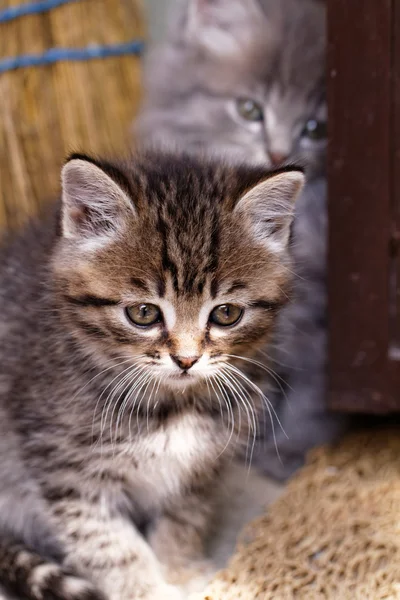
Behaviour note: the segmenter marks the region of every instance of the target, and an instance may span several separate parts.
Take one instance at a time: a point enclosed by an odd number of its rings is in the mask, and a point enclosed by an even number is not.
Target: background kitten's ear
[[[197,38],[202,45],[215,54],[221,55],[227,55],[237,52],[243,42],[248,43],[249,25],[254,33],[260,24],[261,10],[256,0],[188,0],[187,29],[188,39],[192,41]]]
[[[294,203],[304,184],[305,178],[301,171],[293,170],[272,175],[257,184],[245,193],[235,207],[235,214],[239,213],[243,219],[249,223],[253,234],[256,239],[272,250],[280,252],[285,251],[289,239],[290,227],[294,213]]]
[[[62,169],[62,235],[67,238],[78,238],[82,240],[88,240],[98,237],[111,238],[124,228],[127,219],[135,214],[135,210],[127,194],[118,183],[99,166],[82,158],[71,158]]]

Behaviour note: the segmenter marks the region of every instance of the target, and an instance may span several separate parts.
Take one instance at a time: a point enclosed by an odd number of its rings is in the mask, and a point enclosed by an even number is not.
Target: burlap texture
[[[218,574],[201,598],[209,600],[287,600],[291,599],[386,600],[400,599],[400,430],[384,430],[354,434],[335,447],[322,448],[311,453],[307,465],[289,484],[285,493],[268,511],[266,515],[255,522],[245,532],[241,542],[227,569]]]

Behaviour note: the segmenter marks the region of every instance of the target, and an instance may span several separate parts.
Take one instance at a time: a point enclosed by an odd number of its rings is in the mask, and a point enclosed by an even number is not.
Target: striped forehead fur
[[[68,160],[78,159],[94,164],[115,181],[128,195],[134,205],[140,220],[148,224],[159,239],[162,270],[170,274],[175,291],[187,293],[202,292],[206,278],[216,273],[219,260],[221,240],[221,229],[224,225],[224,214],[232,211],[238,199],[259,182],[278,174],[302,169],[292,166],[270,171],[260,167],[232,166],[222,161],[210,161],[183,154],[178,157],[174,154],[147,152],[125,161],[116,162],[94,158],[81,154],[72,154]],[[159,296],[165,294],[165,278],[159,281]],[[214,278],[211,283],[212,296],[216,294],[218,283]],[[148,283],[141,281],[139,287],[146,287]]]

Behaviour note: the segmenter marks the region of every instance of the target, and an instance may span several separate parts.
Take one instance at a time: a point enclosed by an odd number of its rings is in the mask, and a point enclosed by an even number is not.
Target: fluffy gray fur
[[[290,303],[282,314],[276,340],[276,370],[286,383],[277,386],[275,381],[265,382],[285,433],[277,431],[278,457],[271,429],[267,430],[258,448],[258,460],[266,472],[280,478],[288,477],[303,461],[305,452],[316,444],[333,440],[343,431],[346,421],[342,415],[329,413],[325,407],[326,329],[326,184],[325,180],[326,138],[324,134],[327,112],[325,97],[325,4],[318,0],[184,0],[174,16],[165,42],[150,53],[145,71],[145,96],[142,111],[135,127],[135,135],[144,142],[185,147],[189,151],[223,155],[248,164],[299,163],[306,166],[309,182],[297,206],[294,234],[294,249],[296,281]],[[244,120],[238,111],[238,99],[252,99],[262,111],[263,118],[257,121]]]
[[[10,595],[30,600],[183,600],[191,589],[200,589],[213,570],[204,549],[220,480],[236,442],[254,440],[257,424],[255,416],[265,400],[254,382],[266,351],[290,282],[289,236],[295,201],[305,178],[297,168],[270,173],[264,168],[234,167],[200,162],[191,157],[156,155],[137,156],[127,163],[111,163],[75,154],[63,169],[63,198],[42,218],[12,238],[1,240],[0,259],[0,586]],[[149,323],[139,320],[153,311],[156,317]],[[233,321],[224,322],[233,310]],[[250,265],[241,260],[246,252]]]

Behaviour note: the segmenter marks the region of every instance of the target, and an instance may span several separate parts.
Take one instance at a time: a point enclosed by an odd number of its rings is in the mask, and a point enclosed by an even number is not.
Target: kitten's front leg
[[[202,490],[199,494],[193,492],[185,498],[172,509],[167,511],[158,519],[149,535],[149,542],[155,553],[164,567],[165,576],[170,583],[181,586],[187,593],[202,591],[216,571],[211,561],[207,559],[205,546],[210,530],[214,508],[213,498]]]
[[[92,504],[87,500],[62,500],[53,506],[53,513],[59,521],[59,527],[67,552],[66,566],[71,567],[89,580],[110,600],[182,600],[183,596],[179,589],[166,583],[163,576],[161,566],[150,547],[128,518],[108,509],[106,501],[99,501]]]

